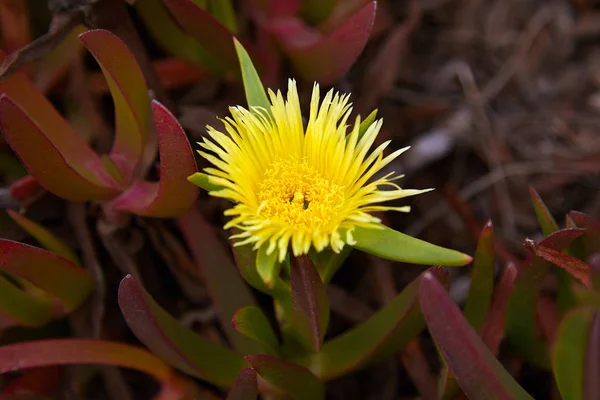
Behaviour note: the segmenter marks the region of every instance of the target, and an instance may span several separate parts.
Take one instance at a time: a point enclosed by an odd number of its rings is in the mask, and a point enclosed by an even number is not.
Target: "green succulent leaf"
[[[360,227],[356,227],[352,234],[356,242],[353,247],[362,251],[390,260],[409,263],[426,265],[457,266],[464,266],[468,264],[472,261],[472,257],[454,250],[444,248],[407,235],[384,226],[380,229],[372,229]]]
[[[239,332],[260,343],[263,351],[268,354],[276,356],[279,354],[279,345],[277,337],[266,316],[262,310],[255,306],[246,306],[236,312],[232,320],[233,327]]]
[[[235,38],[233,39],[241,70],[248,107],[261,107],[269,112],[271,105],[268,99],[265,89],[249,55],[240,42]]]

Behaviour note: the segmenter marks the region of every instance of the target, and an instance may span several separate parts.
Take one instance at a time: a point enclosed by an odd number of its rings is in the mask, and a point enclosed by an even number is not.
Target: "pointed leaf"
[[[234,8],[231,0],[209,0],[209,8],[211,13],[216,19],[233,32],[237,33],[238,30],[236,17]]]
[[[47,366],[78,364],[94,364],[109,365],[135,369],[145,373],[157,379],[162,385],[161,391],[154,399],[159,400],[176,400],[182,397],[182,389],[177,383],[178,379],[172,370],[162,361],[146,350],[125,344],[91,339],[51,339],[13,344],[0,347],[0,374],[22,369]]]
[[[255,300],[249,288],[244,282],[224,246],[218,239],[216,232],[196,209],[192,209],[177,219],[178,225],[197,265],[206,283],[222,327],[235,348],[246,354],[253,354],[259,351],[259,347],[257,343],[234,330],[231,321],[236,311],[241,308],[250,305],[255,305]]]
[[[88,272],[69,261],[51,252],[21,243],[7,240],[0,239],[0,267],[11,274],[23,279],[56,298],[60,302],[61,312],[70,312],[79,306],[86,298],[93,289],[94,281]]]
[[[320,350],[327,328],[329,321],[329,302],[326,289],[315,267],[307,255],[292,258],[291,273],[292,312],[291,319],[292,331],[297,335],[300,342],[308,351],[315,352]]]
[[[210,182],[210,176],[201,172],[197,172],[187,178],[188,181],[203,189],[208,192],[221,190],[224,187],[217,185]]]
[[[530,263],[523,266],[518,273],[514,288],[509,298],[506,324],[506,328],[509,344],[514,348],[529,362],[542,368],[550,368],[550,359],[548,349],[540,334],[536,323],[537,319],[537,304],[543,281],[549,270],[550,264],[540,258],[533,258]]]
[[[188,34],[175,22],[162,2],[162,0],[136,0],[135,7],[137,11],[156,43],[169,53],[175,56],[186,60],[194,64],[208,68],[215,73],[219,73],[222,68],[219,64],[192,36]]]
[[[148,94],[148,89],[142,72],[136,61],[135,57],[122,40],[107,30],[98,29],[88,31],[80,35],[80,39],[92,54],[100,66],[109,86],[115,107],[116,129],[115,141],[110,156],[119,167],[127,182],[143,154],[150,118],[150,100]]]
[[[133,276],[127,275],[120,284],[118,296],[119,305],[127,323],[139,340],[163,359],[182,371],[220,386],[230,386],[235,381],[238,371],[246,366],[241,355],[218,344],[210,342],[201,336],[183,326],[156,303]]]
[[[356,227],[352,234],[356,242],[353,247],[376,256],[390,260],[416,264],[431,265],[454,266],[463,266],[468,264],[472,261],[472,257],[454,250],[446,249],[407,235],[384,226],[380,229],[372,229]]]
[[[177,22],[207,50],[211,56],[215,58],[224,68],[233,69],[237,66],[237,60],[236,53],[232,39],[236,35],[222,24],[213,16],[207,11],[195,4],[193,0],[163,0],[163,2],[169,10]]]
[[[264,352],[273,355],[278,355],[279,343],[276,335],[269,321],[262,310],[260,308],[253,306],[246,306],[237,311],[233,317],[232,322],[234,328],[239,332],[260,343]]]
[[[567,214],[579,227],[587,229],[583,237],[588,254],[600,252],[600,221],[596,220],[585,214],[580,212],[572,211]]]
[[[252,368],[246,368],[241,370],[238,375],[234,383],[227,396],[227,400],[254,400],[258,399],[258,387],[256,373]]]
[[[361,122],[359,128],[359,140],[364,135],[369,128],[375,121],[378,112],[377,108],[369,114],[366,119]]]
[[[304,367],[267,355],[255,355],[253,356],[247,356],[246,360],[259,375],[268,382],[273,385],[292,398],[296,400],[320,400],[325,398],[325,391],[324,386],[319,379]]]
[[[1,95],[0,100],[0,128],[6,140],[29,172],[46,189],[60,197],[74,201],[105,200],[114,197],[118,192],[118,185],[103,168],[100,159],[73,129],[65,122],[53,126],[45,124],[61,122],[60,115],[44,118],[44,113],[55,113],[53,108],[44,109],[41,102],[35,104],[41,107],[29,114],[6,95]],[[69,127],[59,133],[58,129]],[[73,140],[69,145],[67,140]],[[44,124],[39,124],[36,119]]]
[[[233,39],[242,74],[243,81],[248,107],[261,107],[268,111],[270,110],[271,105],[267,97],[265,89],[249,55],[240,42],[235,38]]]
[[[493,224],[489,220],[483,229],[479,238],[472,270],[471,275],[471,281],[468,296],[465,305],[464,313],[465,317],[476,331],[480,331],[490,309],[494,284],[494,278],[495,270]]]
[[[64,242],[42,226],[30,220],[21,214],[18,213],[13,210],[8,209],[7,212],[12,219],[24,230],[38,241],[44,248],[57,254],[75,264],[80,265],[80,263],[77,257],[73,252]]]
[[[552,367],[558,388],[563,399],[568,400],[580,400],[584,399],[583,395],[586,355],[588,344],[588,339],[591,325],[594,315],[594,308],[587,306],[574,309],[567,313],[561,322],[557,334],[552,353]]]
[[[568,272],[574,277],[581,281],[586,286],[591,287],[591,283],[590,268],[588,264],[574,257],[535,243],[531,240],[526,240],[525,244],[526,248],[536,255],[553,264],[558,266]]]
[[[0,271],[0,314],[6,316],[15,321],[18,325],[30,327],[36,327],[44,325],[52,319],[55,315],[55,308],[53,302],[49,299],[31,295],[18,288],[14,284],[4,277]]]
[[[113,207],[119,210],[127,211],[144,216],[165,218],[178,216],[190,209],[196,201],[198,194],[198,188],[186,179],[196,171],[196,164],[191,146],[183,129],[174,116],[160,103],[152,101],[152,109],[158,134],[158,143],[160,159],[160,182],[138,182],[133,185],[112,203]]]
[[[529,189],[535,212],[543,232],[546,236],[560,229],[556,221],[549,211],[548,209],[539,195],[531,185]]]
[[[330,84],[346,73],[365,47],[374,22],[377,3],[373,1],[365,6],[333,31],[325,36],[319,32],[307,26],[300,19],[290,19],[285,22],[274,24],[270,28],[283,50],[288,56],[303,77],[309,81],[316,80],[324,84]]]
[[[402,348],[424,328],[424,324],[417,298],[418,290],[418,280],[415,280],[405,287],[401,293],[383,308],[360,325],[324,343],[321,349],[318,353],[304,357],[296,361],[307,367],[322,380],[328,380],[336,378],[376,362],[395,353]],[[429,269],[442,277],[447,274],[444,270],[437,268]]]
[[[438,347],[460,386],[468,398],[474,400],[482,399],[530,400],[534,399],[524,391],[490,352],[474,330],[464,318],[458,306],[451,300],[446,291],[431,273],[426,273],[422,276],[419,292],[419,301],[429,330]]]

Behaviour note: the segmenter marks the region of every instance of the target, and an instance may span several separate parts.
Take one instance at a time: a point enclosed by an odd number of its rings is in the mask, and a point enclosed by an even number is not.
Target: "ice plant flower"
[[[281,92],[269,91],[270,110],[254,106],[249,110],[239,106],[230,108],[231,117],[224,118],[225,134],[208,125],[208,135],[199,145],[203,148],[199,153],[215,167],[205,169],[210,184],[220,188],[209,191],[210,195],[231,200],[235,205],[224,213],[233,218],[225,225],[225,229],[236,227],[240,232],[232,236],[236,245],[252,244],[256,250],[266,245],[266,254],[271,256],[275,250],[280,263],[284,260],[290,247],[295,256],[308,253],[312,246],[318,252],[328,247],[338,254],[345,245],[355,245],[352,233],[356,226],[378,229],[382,221],[369,213],[388,210],[408,212],[409,206],[388,206],[381,203],[422,193],[429,190],[404,190],[392,181],[402,177],[393,172],[380,176],[383,168],[405,151],[408,147],[395,151],[384,157],[383,153],[390,141],[383,143],[370,152],[382,125],[382,120],[375,121],[362,134],[359,116],[349,134],[347,122],[352,110],[349,96],[329,91],[320,104],[319,85],[315,84],[313,89],[308,122],[304,129],[295,80],[289,80],[287,102]]]

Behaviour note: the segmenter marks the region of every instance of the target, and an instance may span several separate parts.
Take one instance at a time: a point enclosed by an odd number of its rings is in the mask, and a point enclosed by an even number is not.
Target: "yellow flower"
[[[410,207],[394,207],[377,204],[418,194],[429,190],[404,190],[391,181],[402,177],[392,173],[378,177],[374,176],[409,147],[400,149],[384,157],[383,153],[390,141],[385,142],[369,153],[382,125],[382,120],[375,121],[360,135],[360,116],[349,133],[347,122],[352,110],[349,96],[329,91],[319,105],[319,86],[314,84],[307,127],[304,129],[295,80],[289,80],[287,102],[280,93],[269,92],[272,107],[268,110],[256,107],[249,110],[239,106],[230,108],[231,116],[223,120],[227,134],[208,126],[209,137],[199,143],[206,151],[198,152],[217,168],[205,168],[209,183],[221,188],[210,191],[210,195],[231,200],[235,205],[224,213],[233,218],[225,225],[225,229],[236,227],[241,232],[231,237],[236,240],[235,245],[253,244],[255,249],[266,246],[266,254],[270,255],[277,250],[279,262],[284,260],[290,246],[294,255],[307,254],[312,246],[319,252],[328,247],[338,254],[346,244],[355,245],[352,233],[354,227],[380,228],[380,220],[368,213],[389,210],[408,212]]]

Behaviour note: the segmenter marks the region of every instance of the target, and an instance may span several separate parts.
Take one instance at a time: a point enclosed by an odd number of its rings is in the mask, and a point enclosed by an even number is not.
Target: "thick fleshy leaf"
[[[256,400],[258,397],[258,388],[256,372],[252,368],[247,368],[241,370],[238,375],[237,378],[229,392],[226,400]]]
[[[467,320],[476,331],[480,331],[490,309],[494,284],[495,263],[494,252],[494,239],[492,222],[489,220],[483,229],[479,238],[472,270],[471,275],[471,281],[467,299],[465,305],[464,315]]]
[[[210,182],[210,176],[201,172],[197,172],[187,178],[189,182],[190,182],[203,189],[208,192],[215,191],[219,190],[223,188],[222,186],[216,185]]]
[[[530,240],[526,240],[526,247],[537,256],[563,269],[568,272],[574,277],[582,282],[586,286],[591,287],[591,282],[590,269],[588,264],[574,257],[536,243]]]
[[[319,400],[325,398],[325,391],[323,383],[307,369],[299,365],[268,355],[260,354],[262,355],[247,356],[246,360],[259,375],[268,382],[295,400]]]
[[[568,215],[577,225],[579,227],[587,229],[583,238],[588,254],[600,252],[600,221],[597,220],[581,212],[571,211]]]
[[[177,22],[192,36],[225,68],[232,69],[236,68],[237,62],[237,58],[236,53],[232,39],[235,35],[232,31],[222,24],[213,16],[207,11],[195,4],[193,0],[162,0]]]
[[[267,97],[265,89],[249,55],[240,42],[235,38],[233,39],[242,74],[243,81],[248,107],[261,107],[268,111],[270,108],[270,103]]]
[[[593,399],[600,398],[600,380],[598,380],[598,376],[600,376],[600,313],[596,307],[589,331],[589,336],[587,342],[588,344],[585,357],[586,357],[584,371],[585,371],[584,382],[584,399]]]
[[[86,298],[92,290],[94,283],[92,278],[88,272],[69,261],[51,252],[21,243],[7,240],[0,239],[0,267],[11,274],[25,280],[58,299],[60,311],[67,313],[78,307]]]
[[[119,290],[118,297],[119,305],[127,323],[139,340],[160,357],[182,371],[220,386],[229,386],[233,384],[240,369],[246,366],[243,357],[239,354],[218,344],[211,342],[183,326],[156,303],[133,276],[128,275],[122,280]]]
[[[336,378],[376,362],[395,353],[402,348],[424,328],[424,324],[417,298],[418,292],[418,278],[404,288],[400,294],[370,318],[360,325],[324,343],[319,352],[296,360],[300,364],[304,365],[322,380],[328,380]],[[431,271],[443,279],[447,279],[447,272],[440,268],[432,268]]]
[[[281,264],[277,260],[277,251],[273,251],[271,254],[267,254],[267,246],[263,246],[257,250],[256,259],[256,269],[260,277],[264,283],[268,288],[273,288],[279,275]]]
[[[260,343],[262,348],[261,350],[266,353],[277,356],[279,352],[279,345],[277,337],[269,321],[264,313],[260,308],[253,306],[246,306],[237,311],[233,317],[232,322],[233,326],[237,331],[254,340]]]
[[[235,11],[231,0],[209,0],[209,9],[212,15],[220,22],[234,33],[237,33],[238,29]]]
[[[547,207],[537,192],[534,188],[530,186],[530,194],[536,215],[543,232],[546,236],[560,229],[556,221],[549,211]]]
[[[584,379],[587,347],[590,328],[594,315],[594,308],[587,306],[574,309],[567,313],[561,322],[553,348],[552,355],[552,367],[557,385],[563,399],[568,400],[583,400]]]
[[[537,304],[543,281],[549,270],[550,264],[539,258],[534,258],[520,269],[512,292],[509,299],[506,321],[506,330],[509,344],[514,348],[529,362],[543,368],[550,368],[550,358],[547,345],[543,340],[537,326]]]
[[[333,31],[325,35],[306,25],[299,19],[289,19],[272,24],[269,28],[283,50],[292,61],[300,74],[309,81],[316,80],[324,84],[331,84],[345,74],[361,53],[366,44],[374,22],[376,9],[376,2],[372,1],[352,16],[340,26]]]
[[[377,109],[373,111],[360,123],[359,130],[359,138],[361,138],[365,134],[368,129],[374,122],[377,116],[378,111]]]
[[[72,128],[61,118],[49,104],[46,108],[42,101],[33,97],[29,102],[30,114],[10,98],[3,94],[0,98],[0,128],[6,140],[29,172],[44,188],[60,197],[73,201],[106,200],[118,194],[118,184],[103,168],[101,160]]]
[[[175,22],[162,2],[162,0],[136,0],[135,5],[136,9],[140,16],[156,43],[168,52],[176,57],[184,59],[194,64],[206,67],[215,73],[219,73],[222,69],[217,61],[199,44],[197,40],[182,30],[182,28]]]
[[[16,286],[10,281],[0,274],[0,314],[10,318],[18,325],[32,327],[42,326],[51,320],[55,315],[55,308],[51,299],[32,295],[25,292]]]
[[[321,252],[311,251],[309,255],[319,273],[324,284],[327,284],[333,277],[337,271],[343,264],[350,254],[352,249],[352,246],[345,246],[340,253],[336,253],[330,249],[325,249]]]
[[[352,234],[356,242],[353,247],[379,257],[395,261],[417,264],[430,265],[453,266],[464,266],[468,264],[472,261],[472,257],[454,250],[443,248],[410,236],[383,226],[382,229],[372,229],[356,227]]]
[[[469,399],[476,400],[483,400],[504,399],[508,400],[533,399],[513,378],[493,355],[481,340],[475,331],[464,318],[458,306],[452,301],[444,288],[431,273],[425,273],[421,280],[419,292],[419,301],[429,330],[439,349],[461,388]]]
[[[116,131],[115,140],[109,156],[118,166],[126,181],[128,181],[141,158],[144,150],[150,118],[150,100],[148,94],[148,89],[142,72],[136,61],[135,57],[123,41],[112,33],[106,30],[99,29],[88,31],[80,35],[80,39],[95,58],[102,70],[109,86],[115,107]]]
[[[9,209],[7,212],[12,219],[24,230],[38,241],[44,248],[57,254],[75,264],[80,265],[79,260],[72,250],[59,238],[57,237],[44,227],[30,220],[21,214]]]
[[[308,256],[292,257],[291,272],[291,287],[292,301],[291,330],[296,336],[302,346],[309,351],[316,352],[320,350],[327,328],[329,321],[329,302],[326,288],[322,281],[320,276],[312,262]]]
[[[183,129],[174,116],[160,103],[152,101],[152,110],[158,134],[158,143],[160,159],[160,182],[150,182],[144,181],[135,183],[111,204],[118,210],[127,211],[144,216],[165,218],[178,216],[191,208],[198,197],[198,188],[186,179],[196,171],[196,164],[191,146]]]
[[[237,310],[250,305],[256,305],[255,300],[249,288],[243,280],[225,247],[218,239],[217,233],[195,208],[177,219],[178,225],[192,254],[193,258],[199,269],[205,281],[223,329],[235,348],[246,354],[255,354],[260,350],[257,343],[236,331],[231,324],[232,319]]]
[[[80,364],[99,364],[116,366],[135,369],[150,375],[159,381],[162,386],[160,393],[156,396],[154,400],[179,400],[182,395],[182,389],[177,383],[178,379],[173,370],[154,355],[143,349],[120,343],[90,339],[54,339],[19,343],[0,347],[0,374],[22,369],[46,366]]]

